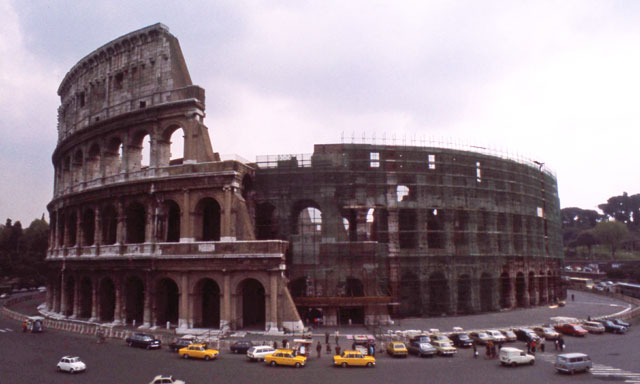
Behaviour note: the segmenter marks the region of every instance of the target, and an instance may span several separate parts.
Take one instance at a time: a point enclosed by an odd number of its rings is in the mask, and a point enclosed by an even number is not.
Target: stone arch
[[[340,324],[364,324],[364,305],[351,305],[349,306],[344,306],[339,309]],[[354,277],[347,277],[345,284],[345,296],[350,297],[361,297],[365,296],[365,290],[364,285],[361,280]]]
[[[306,236],[320,234],[322,230],[322,212],[318,203],[312,200],[300,200],[293,205],[292,212],[292,221],[291,219],[292,227],[292,234],[297,234]]]
[[[307,278],[305,277],[301,277],[294,280],[289,283],[289,289],[292,297],[306,297],[307,295]]]
[[[258,203],[256,207],[256,236],[257,240],[262,240],[277,239],[279,234],[278,225],[278,217],[277,208],[272,204],[268,202]]]
[[[509,274],[507,272],[503,272],[500,277],[500,286],[501,308],[511,308],[511,282]]]
[[[457,312],[460,314],[468,314],[473,311],[472,302],[472,283],[471,278],[468,274],[464,274],[459,276],[457,282]]]
[[[446,276],[441,272],[434,272],[429,277],[428,283],[429,289],[429,314],[431,315],[438,316],[449,312],[449,285]]]
[[[195,230],[196,240],[201,241],[219,241],[221,234],[221,207],[216,199],[209,197],[205,197],[198,201],[195,208]]]
[[[365,292],[364,285],[361,280],[353,277],[347,277],[345,285],[345,296],[352,297],[360,297],[365,296]]]
[[[135,201],[127,206],[125,214],[126,220],[126,242],[132,244],[143,243],[145,242],[146,226],[146,209],[142,203]]]
[[[64,293],[66,300],[66,307],[63,315],[68,316],[73,314],[75,298],[75,288],[76,282],[74,276],[67,276],[64,286]]]
[[[238,283],[237,295],[240,300],[238,308],[241,312],[238,317],[242,322],[241,327],[246,328],[255,328],[264,329],[266,316],[265,291],[263,284],[257,280],[252,278],[248,278]]]
[[[516,294],[516,303],[518,307],[525,307],[527,304],[525,300],[526,286],[525,277],[523,272],[518,272],[516,276],[515,286]]]
[[[221,315],[220,305],[221,291],[217,282],[210,278],[203,278],[196,283],[193,294],[194,312],[194,316],[195,327],[208,328],[220,328],[220,319]]]
[[[160,237],[163,241],[168,242],[179,242],[181,234],[180,230],[181,222],[181,210],[179,204],[173,200],[165,200],[163,203],[163,210],[165,215],[165,219],[162,228],[163,232]]]
[[[93,296],[93,283],[89,277],[85,277],[80,280],[79,299],[79,312],[78,317],[83,318],[90,318],[92,314]]]
[[[106,245],[111,245],[117,243],[117,231],[118,215],[116,209],[113,205],[108,205],[103,208],[101,215],[101,221],[102,239],[102,243]]]
[[[158,280],[156,286],[155,304],[157,325],[163,326],[168,322],[172,324],[177,324],[179,317],[179,306],[180,292],[176,283],[172,278],[166,277]]]
[[[88,208],[84,210],[82,219],[82,223],[83,245],[88,246],[92,246],[95,242],[95,214],[93,208]]]
[[[89,148],[88,155],[85,162],[86,174],[88,180],[93,180],[100,177],[100,147],[98,143],[93,143]]]
[[[534,271],[530,271],[528,275],[528,279],[529,303],[530,305],[535,306],[536,304],[536,300],[537,296],[536,291],[536,280],[535,273]]]
[[[401,307],[400,310],[403,315],[417,317],[422,316],[423,312],[422,313],[423,305],[422,300],[421,283],[416,273],[409,271],[405,271],[402,275],[402,283],[399,288],[400,302]]]
[[[494,283],[493,277],[488,272],[483,272],[480,278],[480,305],[481,311],[485,312],[492,311],[494,307],[493,303]]]
[[[147,167],[151,164],[150,160],[151,154],[151,136],[149,130],[143,129],[136,132],[131,136],[131,140],[127,148],[128,172],[135,172]]]
[[[160,137],[157,143],[158,165],[161,166],[178,165],[183,164],[185,151],[185,136],[186,132],[182,125],[174,123],[172,123],[165,128],[164,128]]]
[[[100,282],[99,287],[99,294],[100,312],[99,317],[101,321],[106,322],[111,322],[114,320],[115,308],[115,301],[116,297],[115,292],[115,286],[112,279],[108,277],[104,277]]]
[[[121,138],[116,136],[109,139],[108,144],[105,149],[103,157],[104,161],[105,176],[112,176],[117,175],[121,172],[122,168],[122,162],[124,153],[124,149],[123,142]]]
[[[143,320],[145,287],[142,279],[136,276],[130,276],[127,280],[125,286],[125,320],[127,324],[132,324],[135,319],[135,324],[142,324]]]

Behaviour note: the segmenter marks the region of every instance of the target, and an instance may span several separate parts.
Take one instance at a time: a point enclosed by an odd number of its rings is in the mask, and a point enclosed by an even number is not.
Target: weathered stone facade
[[[555,177],[540,165],[480,153],[432,147],[410,147],[355,144],[317,145],[312,156],[266,158],[252,164],[223,160],[213,151],[205,119],[204,90],[192,83],[177,39],[160,23],[120,37],[89,54],[71,69],[58,89],[61,100],[58,119],[59,140],[52,159],[55,170],[54,195],[48,206],[51,219],[50,247],[47,258],[52,270],[46,305],[50,310],[75,318],[148,327],[170,324],[182,328],[220,328],[301,329],[303,320],[322,319],[325,324],[352,323],[380,324],[389,321],[389,315],[407,316],[467,313],[541,304],[564,297],[559,278],[562,257],[559,202]],[[172,145],[182,134],[184,141],[181,159],[172,152]]]

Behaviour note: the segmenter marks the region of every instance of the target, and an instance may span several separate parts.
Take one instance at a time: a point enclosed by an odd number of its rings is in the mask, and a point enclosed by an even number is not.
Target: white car
[[[593,321],[587,321],[582,324],[582,327],[591,333],[601,334],[605,332],[605,328],[601,323]]]
[[[175,379],[171,376],[168,376],[158,375],[148,384],[186,384],[183,380],[179,380]]]
[[[528,354],[520,349],[509,347],[503,347],[500,351],[499,357],[501,365],[506,365],[514,367],[518,365],[528,364],[533,365],[535,362],[535,356]]]
[[[507,341],[507,339],[500,331],[494,330],[487,330],[486,333],[491,337],[494,342],[499,343],[503,343]]]
[[[273,347],[265,345],[261,345],[259,346],[252,346],[247,352],[247,357],[252,361],[263,361],[266,356],[274,353],[276,351]]]
[[[71,373],[82,372],[86,371],[86,364],[79,359],[79,357],[65,356],[61,358],[61,359],[57,365],[57,371],[65,371]]]

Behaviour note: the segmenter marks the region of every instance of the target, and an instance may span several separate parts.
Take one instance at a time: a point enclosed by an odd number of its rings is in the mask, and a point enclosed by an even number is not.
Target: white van
[[[252,361],[264,360],[265,356],[272,354],[276,351],[273,347],[265,345],[261,345],[259,346],[252,346],[247,352],[247,357]]]
[[[518,365],[528,364],[533,365],[535,362],[535,356],[528,354],[520,349],[509,347],[503,347],[500,351],[499,358],[501,365],[508,365],[514,367]]]

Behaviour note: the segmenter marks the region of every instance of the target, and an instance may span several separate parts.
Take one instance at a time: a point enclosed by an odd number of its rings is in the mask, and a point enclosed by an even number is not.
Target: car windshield
[[[448,348],[451,347],[451,344],[447,342],[442,342],[441,341],[440,346],[444,348]]]
[[[421,343],[419,344],[420,348],[424,349],[428,349],[432,348],[432,345],[428,343]]]
[[[580,325],[576,325],[575,324],[574,329],[580,331],[584,330]]]
[[[482,338],[486,338],[490,336],[489,335],[485,333],[478,333],[478,337]]]
[[[469,340],[469,336],[465,334],[462,334],[458,335],[459,340]]]

